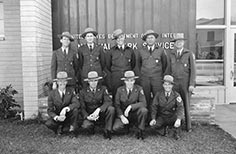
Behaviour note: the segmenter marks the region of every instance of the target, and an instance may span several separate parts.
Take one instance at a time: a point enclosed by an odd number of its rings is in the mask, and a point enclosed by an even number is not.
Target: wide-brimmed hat
[[[85,38],[88,33],[91,33],[96,37],[98,33],[92,28],[91,27],[87,27],[89,28],[86,28],[84,32],[81,36],[81,37]]]
[[[63,33],[58,35],[58,36],[61,40],[63,36],[69,38],[70,41],[74,41],[74,37],[68,32],[63,32]]]
[[[113,32],[113,36],[112,40],[114,40],[118,38],[119,36],[124,34],[122,30],[121,29],[117,29]]]
[[[188,39],[184,38],[184,33],[177,33],[173,36],[175,37],[170,41],[173,42],[174,42],[178,40],[186,40]]]
[[[169,75],[165,75],[163,79],[163,82],[168,82],[172,84],[174,84],[174,80],[173,76]]]
[[[142,40],[146,41],[147,36],[150,35],[154,35],[156,39],[157,38],[158,38],[159,35],[157,33],[152,30],[147,30],[144,34],[142,38]]]
[[[127,71],[124,73],[124,77],[120,79],[123,80],[134,79],[139,78],[137,75],[136,77],[133,71]]]
[[[57,78],[52,81],[66,80],[70,80],[73,79],[68,77],[67,72],[62,71],[57,73]]]
[[[88,78],[84,79],[84,81],[97,80],[99,80],[103,78],[103,77],[98,76],[98,73],[95,71],[90,71],[88,74]]]

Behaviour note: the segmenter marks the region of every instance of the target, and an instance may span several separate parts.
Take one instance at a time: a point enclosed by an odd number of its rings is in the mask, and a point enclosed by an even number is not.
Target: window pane
[[[224,0],[197,0],[196,3],[197,3],[197,7],[196,24],[199,25],[221,25],[225,24],[224,21]]]
[[[0,2],[0,20],[3,19],[3,3]]]
[[[4,34],[4,24],[3,20],[0,20],[0,36]]]
[[[231,0],[231,23],[232,25],[236,25],[236,1],[235,0]]]
[[[208,29],[210,30],[205,29],[203,30],[197,30],[196,55],[197,61],[196,66],[197,64],[197,85],[207,85],[211,86],[216,85],[223,85],[224,81],[223,80],[223,68],[224,62],[223,64],[224,50],[224,30],[218,30]]]

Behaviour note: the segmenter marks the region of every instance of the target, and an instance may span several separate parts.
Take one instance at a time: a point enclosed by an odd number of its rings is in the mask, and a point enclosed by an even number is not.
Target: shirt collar
[[[125,47],[125,44],[121,45],[123,46],[117,45],[120,50],[120,47],[123,51]]]
[[[63,53],[66,49],[66,54],[68,54],[68,47],[66,48],[62,46],[61,49],[62,47],[62,51]]]
[[[88,48],[92,47],[93,50],[94,46],[94,43],[90,44],[87,44]]]
[[[67,90],[61,91],[58,89],[58,91],[62,97],[62,93],[64,93],[65,95],[66,91]]]
[[[151,47],[152,52],[155,48],[155,45],[151,45],[153,46],[148,46],[148,50],[150,50]]]

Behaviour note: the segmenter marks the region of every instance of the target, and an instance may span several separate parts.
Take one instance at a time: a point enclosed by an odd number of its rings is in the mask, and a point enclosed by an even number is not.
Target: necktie
[[[67,53],[66,55],[66,49],[64,49],[63,53],[66,58]]]
[[[64,101],[64,100],[65,95],[63,91],[62,93],[62,101]]]
[[[92,45],[89,45],[89,48],[90,52],[91,52],[93,48],[92,49]]]
[[[166,93],[166,98],[168,101],[169,97],[169,93]]]
[[[131,93],[131,89],[129,89],[128,92],[128,98],[130,98]]]
[[[179,51],[177,51],[177,57],[179,58],[181,56],[181,52]]]
[[[149,51],[151,55],[152,53],[152,48],[150,46]]]
[[[95,95],[96,90],[94,89],[92,89],[92,91]]]

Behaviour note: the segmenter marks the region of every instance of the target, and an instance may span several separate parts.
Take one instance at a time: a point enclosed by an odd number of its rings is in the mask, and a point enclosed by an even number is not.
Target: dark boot
[[[174,138],[175,140],[179,140],[180,138],[179,133],[179,129],[177,128],[175,128],[174,133]]]
[[[136,138],[139,139],[144,140],[143,130],[140,130],[140,128],[136,134]]]
[[[164,130],[163,136],[167,137],[168,133],[168,126],[166,126],[165,125]]]
[[[104,138],[104,139],[108,139],[111,140],[111,132],[107,130],[105,130],[103,134]]]

